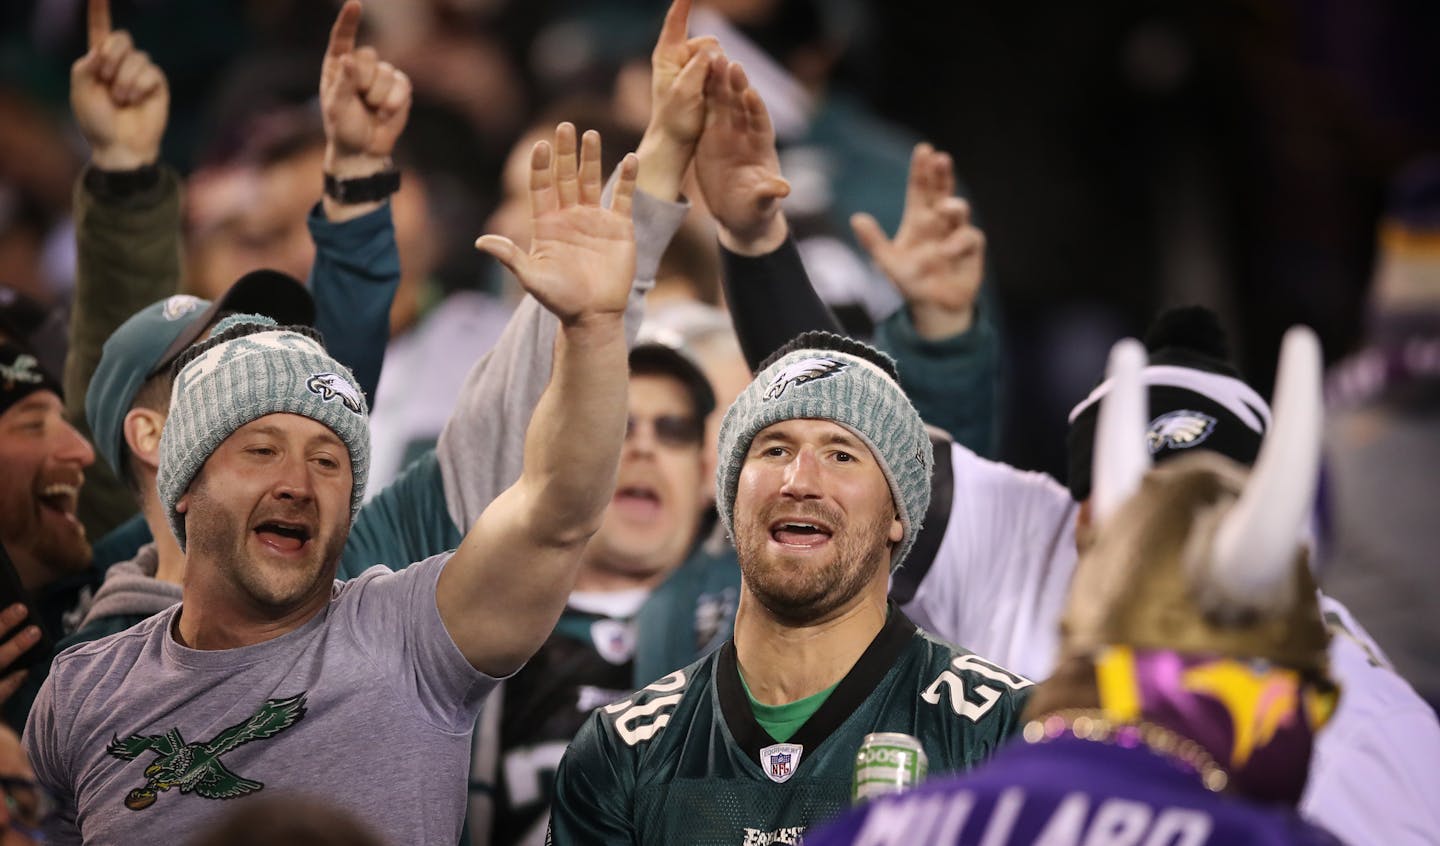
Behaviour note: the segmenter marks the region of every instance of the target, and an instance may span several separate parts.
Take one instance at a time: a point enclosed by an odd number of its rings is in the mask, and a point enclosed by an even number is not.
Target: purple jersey
[[[1037,745],[1014,741],[974,773],[928,782],[903,796],[889,797],[857,809],[804,837],[806,846],[888,846],[892,844],[983,844],[989,846],[1032,844],[1132,844],[1140,846],[1198,846],[1205,844],[1339,844],[1333,836],[1301,820],[1293,809],[1264,806],[1205,790],[1197,777],[1148,749],[1122,747],[1065,737]]]

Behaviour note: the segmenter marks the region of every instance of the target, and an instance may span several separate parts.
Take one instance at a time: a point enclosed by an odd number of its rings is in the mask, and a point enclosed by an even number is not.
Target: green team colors
[[[157,792],[179,787],[181,793],[193,792],[207,799],[230,799],[263,789],[263,783],[244,778],[228,770],[221,762],[221,756],[239,746],[251,741],[269,738],[291,726],[305,715],[305,693],[288,698],[267,700],[250,719],[221,731],[212,741],[186,743],[176,727],[161,735],[132,735],[124,739],[114,738],[105,751],[109,754],[126,762],[145,752],[154,752],[158,757],[143,770],[147,780],[145,786],[131,790],[124,801],[126,807],[139,812],[156,802]]]
[[[896,731],[917,738],[929,760],[932,774],[966,770],[988,757],[1017,727],[1031,682],[983,659],[930,637],[892,607],[888,622],[831,695],[787,743],[778,743],[756,722],[740,678],[733,640],[706,658],[659,680],[627,699],[595,711],[560,762],[549,837],[552,843],[765,845],[798,843],[807,826],[833,817],[848,808],[857,753],[866,734]]]

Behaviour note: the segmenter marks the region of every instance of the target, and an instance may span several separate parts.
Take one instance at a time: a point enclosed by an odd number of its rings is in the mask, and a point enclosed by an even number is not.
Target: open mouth
[[[75,515],[78,504],[79,485],[57,482],[45,485],[38,493],[37,498],[40,505],[48,510],[56,512],[72,522],[78,522]]]
[[[281,552],[294,552],[300,550],[313,537],[309,527],[302,524],[276,520],[264,521],[254,528],[254,532],[261,542]]]
[[[825,524],[813,521],[782,519],[771,524],[770,533],[771,539],[785,546],[800,548],[814,548],[827,543],[833,535],[833,530]]]
[[[623,512],[637,518],[647,518],[655,516],[659,512],[661,505],[661,498],[657,490],[649,486],[636,484],[637,485],[623,485],[617,488],[612,501],[621,508]]]

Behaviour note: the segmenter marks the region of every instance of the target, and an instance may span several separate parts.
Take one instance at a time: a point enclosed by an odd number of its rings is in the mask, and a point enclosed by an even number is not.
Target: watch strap
[[[324,177],[324,193],[337,202],[344,204],[357,204],[384,200],[396,192],[400,186],[400,172],[395,169],[388,169],[366,177],[342,179],[327,173]]]

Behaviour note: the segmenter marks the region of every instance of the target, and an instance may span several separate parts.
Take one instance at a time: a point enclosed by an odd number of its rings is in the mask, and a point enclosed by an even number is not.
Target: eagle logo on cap
[[[183,295],[174,295],[166,299],[162,308],[162,315],[165,320],[172,322],[192,313],[203,305],[204,301],[195,296]]]
[[[848,369],[849,364],[830,358],[817,357],[800,360],[784,368],[772,381],[764,393],[762,399],[767,400],[779,399],[791,385],[802,385],[812,381],[831,377]]]
[[[1152,455],[1164,449],[1184,449],[1194,447],[1208,439],[1217,422],[1215,417],[1193,410],[1181,409],[1164,414],[1152,421],[1148,429],[1147,438],[1149,450]]]
[[[321,397],[323,402],[330,402],[338,397],[346,408],[357,414],[362,414],[363,404],[358,389],[345,378],[335,372],[319,372],[309,377],[305,385],[309,391]]]

